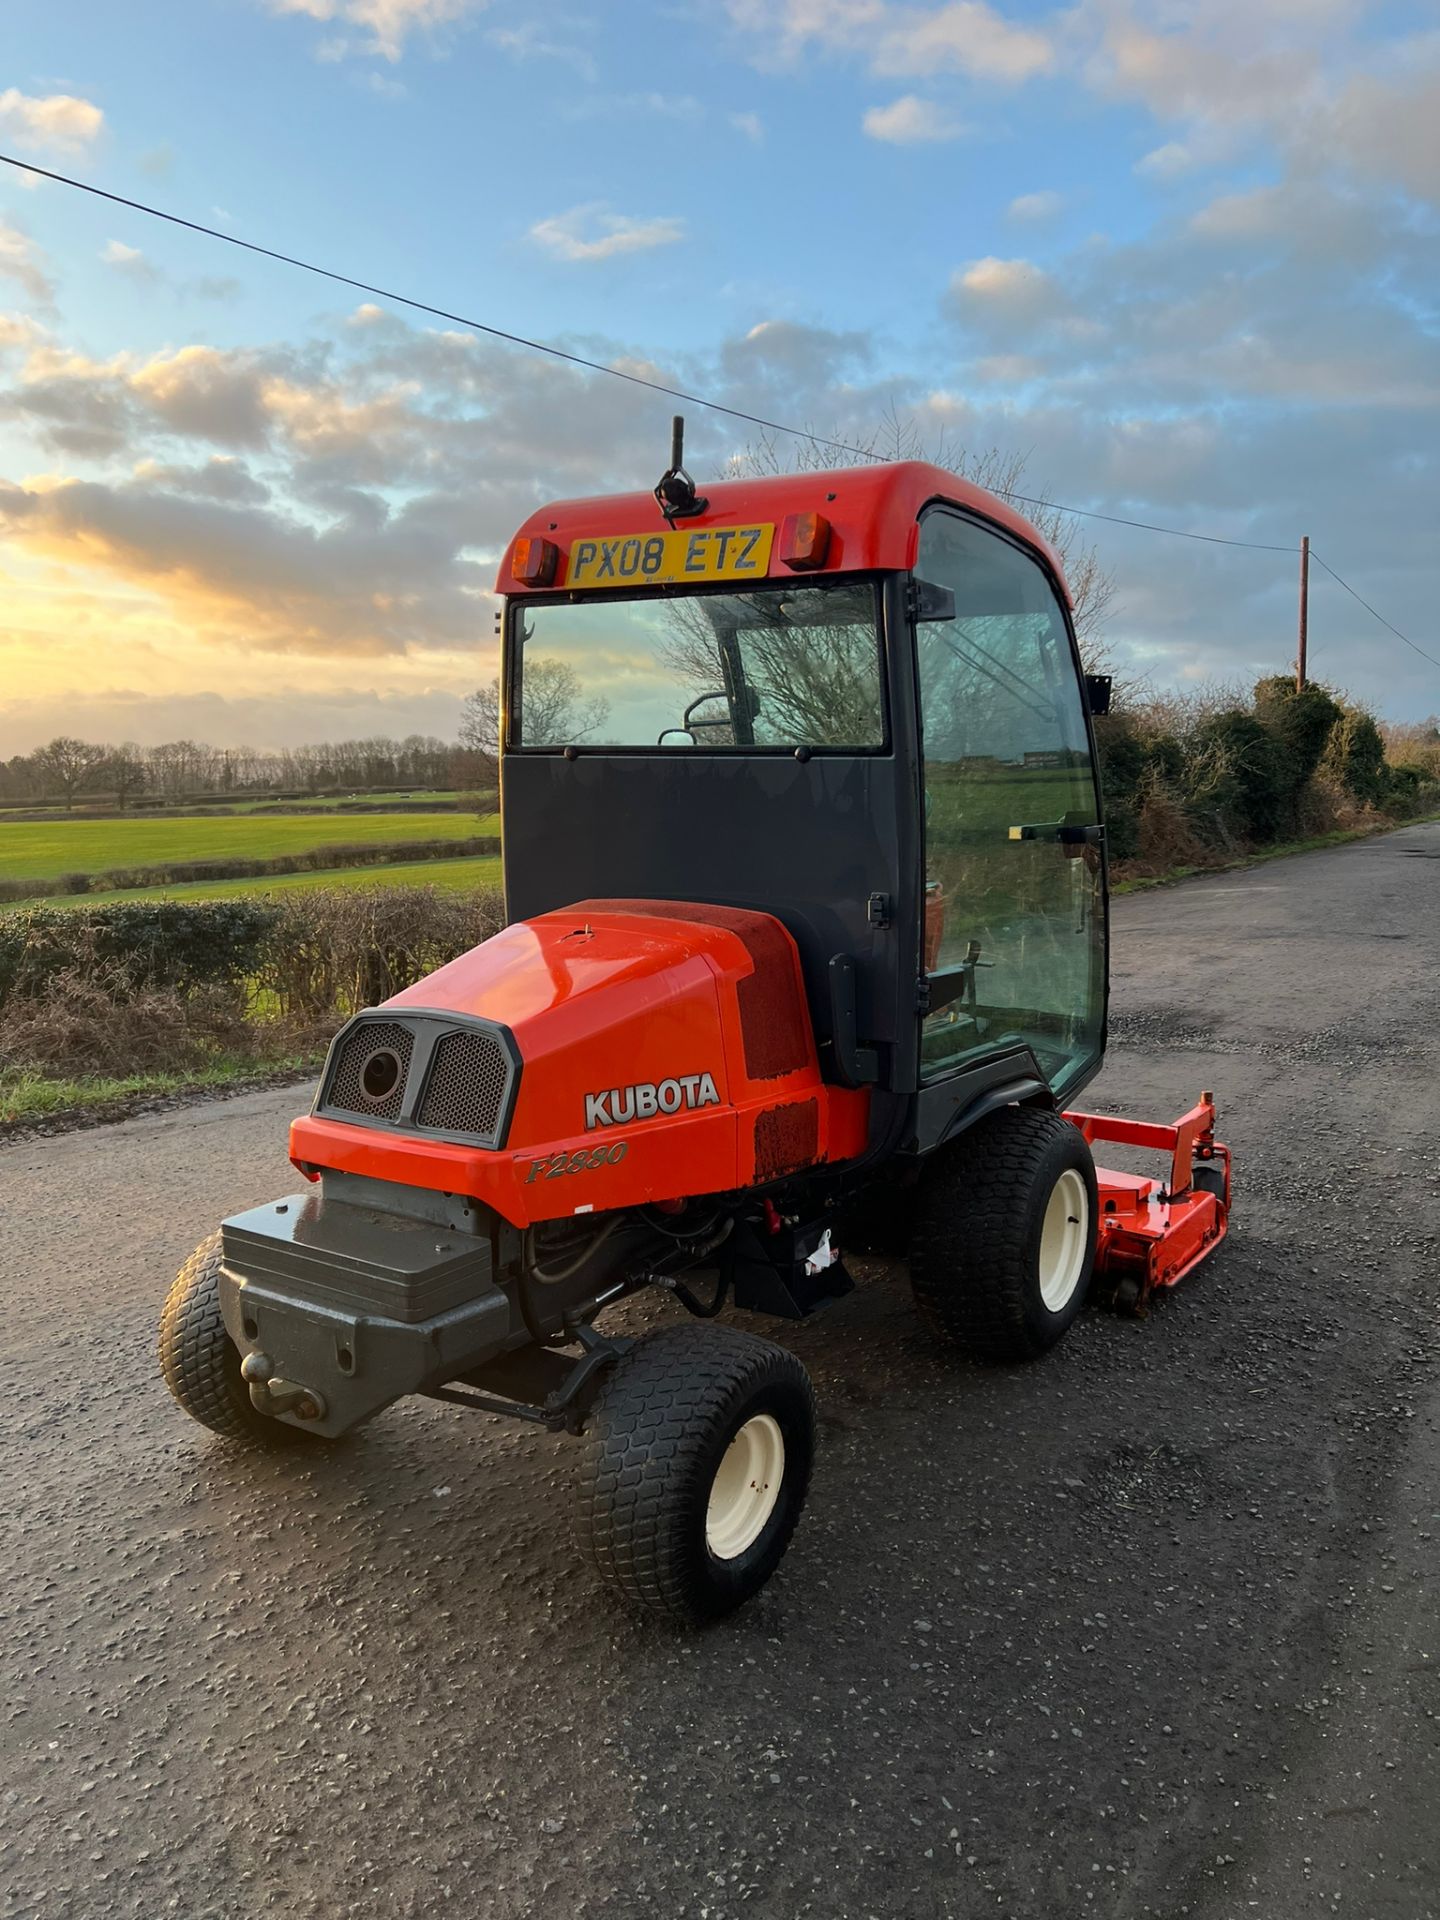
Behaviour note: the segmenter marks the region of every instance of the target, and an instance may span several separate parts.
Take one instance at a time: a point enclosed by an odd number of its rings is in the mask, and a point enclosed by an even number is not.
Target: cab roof
[[[1042,559],[1072,606],[1059,555],[1027,520],[993,494],[940,467],[925,462],[903,461],[767,477],[706,481],[698,489],[707,502],[704,512],[677,521],[677,528],[692,530],[758,522],[780,523],[791,513],[821,512],[832,524],[825,566],[807,579],[845,571],[908,570],[915,564],[920,509],[936,500],[950,503],[989,521],[1030,548]],[[496,582],[497,593],[565,591],[569,576],[569,554],[576,540],[667,531],[665,522],[652,492],[633,492],[550,503],[531,514],[504,552]],[[527,588],[511,571],[517,541],[536,536],[557,545],[561,556],[550,588]],[[773,552],[768,577],[792,580],[796,577]]]

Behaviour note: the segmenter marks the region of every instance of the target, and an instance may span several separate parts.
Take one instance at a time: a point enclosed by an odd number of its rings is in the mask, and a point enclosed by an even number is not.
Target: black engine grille
[[[510,1061],[497,1034],[481,1030],[448,1032],[437,1043],[415,1120],[419,1127],[440,1132],[494,1137],[497,1132],[511,1073]]]
[[[324,1105],[373,1119],[394,1120],[400,1115],[414,1046],[414,1031],[394,1022],[366,1022],[356,1026],[341,1045],[330,1078]],[[386,1052],[395,1055],[399,1069],[387,1091],[377,1099],[365,1092],[362,1077],[367,1062]],[[378,1078],[382,1085],[390,1076],[383,1072]]]

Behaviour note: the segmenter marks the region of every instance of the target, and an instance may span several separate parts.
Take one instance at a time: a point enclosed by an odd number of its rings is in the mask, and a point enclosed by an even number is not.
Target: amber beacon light
[[[790,514],[782,524],[779,543],[779,556],[784,564],[797,571],[820,569],[825,563],[830,545],[831,529],[829,520],[815,511]]]
[[[555,578],[560,552],[555,544],[535,536],[522,536],[515,541],[511,570],[514,578],[526,586],[541,587],[550,585]]]

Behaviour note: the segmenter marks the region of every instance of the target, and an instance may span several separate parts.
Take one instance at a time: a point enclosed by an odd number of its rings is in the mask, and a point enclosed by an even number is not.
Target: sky
[[[1440,658],[1440,16],[1428,0],[791,0],[531,5],[474,0],[6,0],[0,24],[0,150],[435,305],[820,433],[870,441],[898,417],[931,449],[1025,458],[1024,491],[1101,513],[1294,549],[1301,535],[1411,640]],[[495,673],[493,571],[509,534],[544,499],[653,484],[667,456],[671,402],[0,167],[0,758],[64,733],[149,744],[182,736],[265,747],[368,734],[455,733],[462,697]],[[1105,634],[1120,664],[1170,688],[1282,671],[1295,657],[1296,556],[1165,537],[1082,521],[1115,585]],[[1311,670],[1399,720],[1440,710],[1440,675],[1316,569],[1311,592]],[[754,431],[689,407],[688,465],[704,478],[743,455]]]

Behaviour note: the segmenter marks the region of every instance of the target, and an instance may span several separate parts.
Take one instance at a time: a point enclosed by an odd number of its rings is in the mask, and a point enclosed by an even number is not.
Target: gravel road
[[[5,1376],[0,1605],[0,1916],[564,1916],[564,1920],[937,1919],[941,1916],[1404,1916],[1440,1915],[1437,1308],[1440,1304],[1440,827],[1428,826],[1116,903],[1113,1052],[1089,1102],[1166,1120],[1211,1086],[1236,1155],[1238,1204],[1228,1247],[1144,1323],[1088,1314],[1057,1353],[1029,1370],[987,1372],[934,1354],[910,1312],[902,1269],[859,1261],[867,1285],[792,1337],[820,1393],[823,1451],[810,1506],[781,1575],[737,1621],[690,1639],[628,1619],[575,1565],[569,1544],[570,1442],[429,1404],[404,1405],[324,1455],[253,1459],[212,1444],[170,1404],[154,1366],[154,1321],[173,1270],[220,1216],[294,1187],[283,1152],[292,1088],[0,1150]]]

